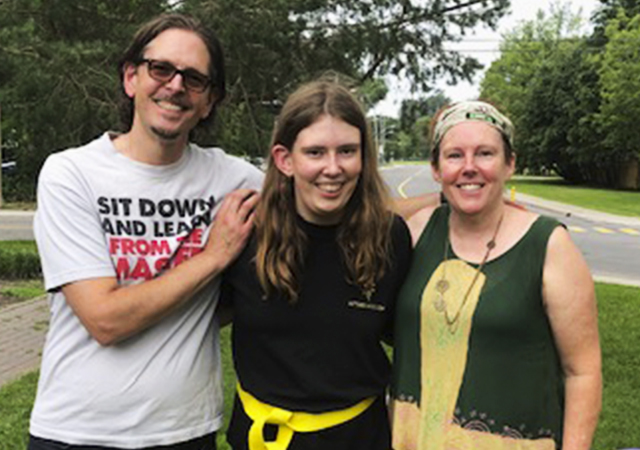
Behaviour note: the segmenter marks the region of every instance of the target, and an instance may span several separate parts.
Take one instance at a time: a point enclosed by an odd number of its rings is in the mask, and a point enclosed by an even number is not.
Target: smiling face
[[[210,88],[200,93],[185,89],[182,76],[178,73],[168,82],[160,82],[150,76],[148,64],[133,65],[129,64],[124,71],[124,86],[126,94],[134,100],[134,117],[132,129],[134,133],[142,132],[158,139],[170,141],[181,140],[186,141],[190,132],[200,120],[208,116],[213,105],[213,99]],[[179,29],[170,29],[161,33],[147,45],[143,56],[145,59],[169,62],[179,70],[192,69],[209,76],[209,52],[201,38],[195,32]]]
[[[446,132],[440,143],[440,150],[437,164],[432,167],[434,178],[441,183],[444,194],[454,210],[467,215],[482,214],[502,204],[502,195],[506,182],[514,172],[516,158],[512,157],[506,161],[504,142],[499,131],[486,123],[478,121],[468,121],[456,125]]]
[[[277,144],[272,150],[273,160],[278,168],[285,176],[293,178],[296,210],[306,221],[320,225],[333,225],[339,223],[344,214],[345,209],[355,190],[362,170],[362,151],[361,134],[359,129],[333,116],[322,115],[313,123],[299,132],[296,138],[292,150]]]

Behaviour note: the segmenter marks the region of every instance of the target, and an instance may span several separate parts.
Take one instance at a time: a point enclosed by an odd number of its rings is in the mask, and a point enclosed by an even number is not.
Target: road
[[[24,211],[0,211],[0,241],[5,240],[33,240],[34,237],[32,225],[33,221],[33,213]]]
[[[595,278],[600,280],[640,286],[640,221],[631,219],[627,225],[601,219],[596,216],[592,217],[577,217],[573,214],[564,211],[560,211],[556,208],[550,209],[529,203],[527,199],[522,202],[532,211],[555,217],[567,226],[574,241],[582,252]],[[439,185],[432,179],[430,167],[425,165],[403,165],[383,169],[383,176],[392,189],[394,195],[412,196],[439,190]],[[520,201],[516,193],[516,200]]]
[[[525,201],[526,206],[534,211],[556,217],[567,225],[573,239],[584,254],[586,260],[596,278],[612,282],[640,285],[640,227],[637,220],[632,221],[632,225],[616,224],[601,220],[577,217],[557,210],[541,208]],[[429,165],[404,165],[384,168],[382,174],[396,196],[404,195],[411,196],[439,190],[439,185],[432,179]],[[33,240],[32,219],[32,212],[13,212],[1,211],[0,216],[0,240]]]

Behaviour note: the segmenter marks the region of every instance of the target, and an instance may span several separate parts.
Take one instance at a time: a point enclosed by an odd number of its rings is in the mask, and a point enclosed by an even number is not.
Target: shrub
[[[2,241],[0,244],[0,278],[7,279],[26,279],[41,277],[41,267],[36,245],[34,241]]]

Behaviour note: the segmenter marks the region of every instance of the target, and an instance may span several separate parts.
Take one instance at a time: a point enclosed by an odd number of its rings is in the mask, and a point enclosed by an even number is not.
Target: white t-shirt
[[[38,205],[34,225],[51,311],[50,325],[45,344],[37,396],[31,418],[30,432],[35,436],[78,445],[97,445],[133,448],[182,442],[217,430],[222,424],[222,395],[217,322],[212,320],[219,293],[219,279],[215,279],[185,305],[157,324],[113,346],[102,347],[89,334],[70,308],[59,287],[70,282],[100,277],[116,277],[122,285],[139,283],[199,252],[206,242],[211,218],[225,195],[240,187],[260,189],[263,174],[251,165],[216,148],[204,149],[191,144],[179,161],[170,165],[152,166],[133,161],[116,151],[109,134],[105,134],[85,146],[50,155],[41,171],[38,187]]]

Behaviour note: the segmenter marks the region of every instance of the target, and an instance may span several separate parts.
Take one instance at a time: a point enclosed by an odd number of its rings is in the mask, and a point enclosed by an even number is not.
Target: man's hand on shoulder
[[[255,208],[259,201],[259,195],[256,191],[248,189],[238,189],[225,197],[219,210],[216,215],[213,225],[209,233],[208,240],[203,253],[215,259],[221,264],[223,269],[237,257],[244,247],[253,227],[253,223],[255,215]]]

